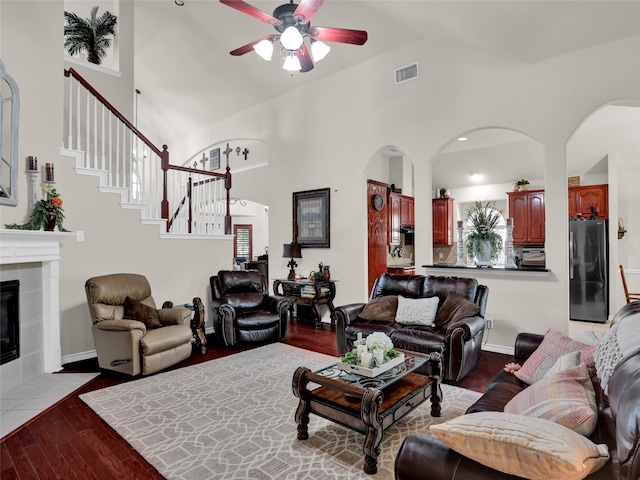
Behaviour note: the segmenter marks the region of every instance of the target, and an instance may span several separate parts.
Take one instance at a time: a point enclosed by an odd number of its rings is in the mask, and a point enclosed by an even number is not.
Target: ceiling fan
[[[325,0],[301,0],[299,4],[294,4],[293,0],[276,8],[271,16],[241,0],[219,0],[224,4],[273,26],[278,33],[261,38],[230,52],[231,55],[240,56],[253,50],[265,60],[270,60],[273,52],[274,43],[279,40],[282,47],[281,52],[284,58],[284,69],[290,71],[308,72],[314,68],[314,61],[319,61],[329,52],[330,47],[322,41],[361,45],[367,41],[367,31],[327,27],[311,26],[310,21]],[[309,39],[311,54],[304,40],[305,36]]]

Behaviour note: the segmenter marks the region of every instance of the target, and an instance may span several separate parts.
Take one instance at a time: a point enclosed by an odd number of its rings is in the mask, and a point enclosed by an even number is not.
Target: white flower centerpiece
[[[374,377],[404,362],[404,353],[395,350],[391,340],[384,332],[374,332],[365,339],[358,333],[358,339],[355,343],[355,348],[341,357],[337,365],[338,368],[369,377]]]

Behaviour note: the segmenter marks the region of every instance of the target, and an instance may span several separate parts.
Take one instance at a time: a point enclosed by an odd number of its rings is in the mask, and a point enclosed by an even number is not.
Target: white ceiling
[[[135,87],[142,92],[139,98],[140,116],[148,128],[162,138],[174,138],[245,109],[363,61],[415,41],[431,38],[450,41],[526,63],[534,63],[580,49],[640,33],[640,1],[524,0],[482,1],[372,0],[327,0],[312,20],[313,25],[360,29],[368,31],[369,39],[364,46],[331,43],[331,53],[309,73],[291,75],[280,68],[279,61],[265,62],[252,53],[234,58],[227,52],[274,32],[271,26],[213,0],[186,0],[183,7],[176,6],[172,0],[136,0],[135,5]],[[247,0],[253,6],[270,13],[283,1]]]

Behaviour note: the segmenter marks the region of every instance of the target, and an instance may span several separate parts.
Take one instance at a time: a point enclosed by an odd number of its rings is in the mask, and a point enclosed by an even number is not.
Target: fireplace
[[[0,304],[0,365],[14,360],[19,358],[19,291],[20,280],[9,280],[0,283],[0,291],[1,295]]]

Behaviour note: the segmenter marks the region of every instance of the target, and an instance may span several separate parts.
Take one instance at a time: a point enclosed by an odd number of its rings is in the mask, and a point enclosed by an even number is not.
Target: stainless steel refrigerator
[[[574,320],[604,323],[608,317],[609,306],[608,283],[608,249],[607,226],[606,220],[569,220],[569,252],[570,302],[570,319]]]

